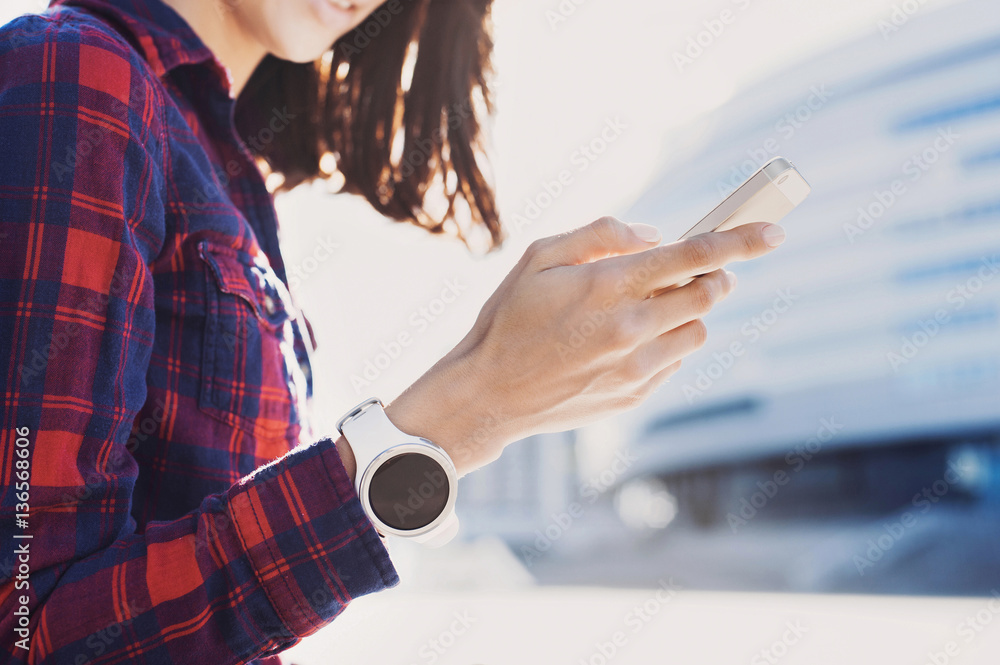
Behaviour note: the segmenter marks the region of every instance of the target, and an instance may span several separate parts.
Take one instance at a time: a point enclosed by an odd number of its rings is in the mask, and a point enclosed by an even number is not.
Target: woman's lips
[[[345,19],[349,18],[356,8],[354,4],[351,0],[310,0],[315,12],[323,23],[331,27],[339,27],[343,25]]]

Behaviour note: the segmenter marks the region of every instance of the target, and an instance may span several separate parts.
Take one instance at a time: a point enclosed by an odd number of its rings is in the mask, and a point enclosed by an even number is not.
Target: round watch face
[[[373,474],[368,491],[369,502],[375,515],[389,527],[399,530],[415,530],[430,524],[442,513],[448,501],[450,489],[446,472],[438,462],[429,456],[417,453],[404,453],[385,462]]]

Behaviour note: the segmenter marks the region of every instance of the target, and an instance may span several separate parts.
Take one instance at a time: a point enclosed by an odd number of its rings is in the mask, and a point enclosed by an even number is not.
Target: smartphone
[[[701,220],[678,239],[681,240],[704,233],[728,230],[747,223],[760,222],[777,223],[802,202],[811,191],[811,187],[794,166],[786,158],[776,157],[765,164]],[[687,278],[672,286],[658,290],[649,297],[689,284],[695,278]]]
[[[680,240],[703,233],[728,230],[747,223],[760,222],[777,223],[802,202],[811,191],[811,187],[792,163],[781,157],[776,157],[765,164],[693,227],[681,236]]]

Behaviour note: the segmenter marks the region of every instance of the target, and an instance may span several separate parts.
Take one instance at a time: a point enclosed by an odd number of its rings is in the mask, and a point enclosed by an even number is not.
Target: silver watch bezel
[[[375,457],[359,477],[357,487],[364,511],[383,535],[388,534],[406,538],[417,538],[435,531],[446,522],[454,511],[457,497],[457,472],[453,462],[447,452],[429,440],[415,437],[413,441],[392,446]],[[417,529],[402,530],[392,527],[379,518],[372,507],[370,497],[370,485],[373,477],[382,464],[398,456],[412,453],[423,454],[435,460],[444,470],[448,485],[449,495],[443,510],[430,523]]]

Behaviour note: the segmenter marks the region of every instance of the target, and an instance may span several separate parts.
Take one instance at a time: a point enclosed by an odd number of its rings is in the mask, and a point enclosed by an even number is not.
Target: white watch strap
[[[351,413],[359,412],[352,417],[348,415],[339,427],[348,442],[355,457],[357,470],[357,482],[359,483],[363,473],[377,456],[388,448],[411,441],[418,437],[412,437],[400,431],[386,416],[381,401],[367,400],[356,407]]]
[[[458,532],[460,524],[456,513],[452,511],[443,523],[433,530],[425,534],[413,538],[414,542],[420,543],[426,546],[434,548],[443,546],[452,540]]]

